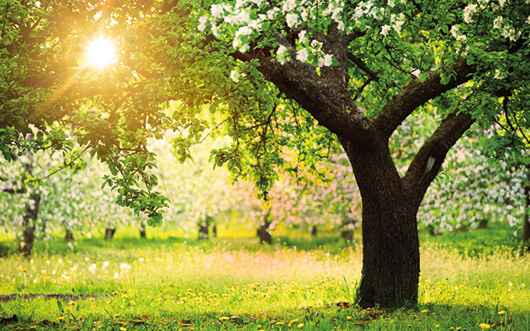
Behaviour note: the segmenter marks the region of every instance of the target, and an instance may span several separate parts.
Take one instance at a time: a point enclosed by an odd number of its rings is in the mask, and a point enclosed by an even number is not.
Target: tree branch
[[[333,74],[319,76],[312,65],[295,60],[282,64],[272,57],[269,52],[258,52],[259,65],[258,69],[266,78],[277,86],[287,97],[296,101],[314,117],[320,124],[336,134],[345,137],[361,133],[364,116],[362,112],[355,104],[344,85],[337,86],[335,82],[342,74],[332,75]],[[278,42],[284,46],[289,47],[287,40],[279,34],[275,34]],[[322,76],[330,77],[329,82]]]
[[[355,56],[351,53],[348,53],[348,59],[352,62],[360,69],[365,72],[369,76],[371,81],[378,81],[379,79],[378,74],[369,68],[368,67],[363,61]]]
[[[470,114],[461,112],[457,109],[451,113],[442,122],[436,130],[420,149],[411,163],[403,180],[405,188],[414,195],[413,197],[419,205],[427,189],[436,176],[444,161],[448,151],[470,127],[474,121]]]
[[[374,119],[373,124],[385,137],[390,137],[393,132],[402,122],[407,117],[418,107],[447,91],[455,88],[459,85],[471,79],[471,73],[475,72],[475,67],[468,65],[464,59],[460,58],[453,63],[450,69],[457,73],[446,85],[441,84],[441,69],[430,74],[428,78],[422,83],[419,79],[415,79],[405,84],[400,92],[392,97],[392,99],[385,105]]]

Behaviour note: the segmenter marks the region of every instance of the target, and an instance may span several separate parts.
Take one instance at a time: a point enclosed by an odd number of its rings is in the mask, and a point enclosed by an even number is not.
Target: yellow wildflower
[[[483,329],[489,329],[490,327],[490,325],[486,323],[481,323],[479,326]]]
[[[298,328],[303,328],[304,327],[304,323],[300,323],[299,325],[298,323]]]
[[[505,311],[499,311],[498,314],[501,315],[505,314],[507,312]]]

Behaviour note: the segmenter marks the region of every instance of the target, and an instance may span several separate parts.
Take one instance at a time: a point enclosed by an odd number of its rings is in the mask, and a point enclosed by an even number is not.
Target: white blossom
[[[200,31],[204,31],[206,27],[206,23],[208,19],[208,17],[206,16],[201,16],[198,21],[199,21],[200,25],[199,23],[198,30]]]
[[[238,72],[234,70],[232,70],[230,76],[231,79],[236,83],[238,83],[241,76],[242,75]]]
[[[392,14],[391,16],[391,20],[392,26],[397,33],[400,34],[402,26],[404,25],[405,21],[405,17],[403,13],[401,13],[398,15]]]
[[[211,8],[211,12],[212,16],[216,18],[220,18],[223,16],[224,12],[224,7],[223,5],[219,5],[214,4]]]
[[[286,21],[287,25],[291,28],[295,26],[298,22],[298,15],[294,13],[288,13],[286,16]]]
[[[307,31],[303,30],[298,34],[298,37],[299,43],[305,43],[307,41],[306,36],[306,32]]]
[[[472,23],[473,21],[473,15],[476,13],[477,9],[477,5],[475,4],[471,4],[467,6],[466,6],[464,10],[464,22],[468,23]]]
[[[502,16],[498,16],[494,21],[493,24],[493,28],[496,29],[500,29],[502,28],[503,18]]]
[[[247,26],[242,26],[244,27],[240,27],[236,33],[236,37],[238,36],[242,36],[251,35],[253,31],[252,30],[251,28]]]
[[[277,55],[279,56],[286,52],[287,52],[287,49],[284,45],[280,45],[277,50]]]
[[[325,54],[324,58],[323,59],[323,65],[327,67],[328,67],[332,65],[332,61],[333,57],[331,54]]]
[[[459,41],[461,40],[465,40],[466,38],[466,36],[459,33],[459,29],[456,25],[452,26],[452,27],[450,31],[454,38]]]
[[[384,25],[381,30],[380,34],[386,37],[391,28],[389,25]]]
[[[294,0],[288,0],[283,4],[282,9],[284,13],[290,12],[296,8],[296,1]]]
[[[308,52],[306,48],[304,48],[297,52],[297,54],[296,59],[302,62],[306,62],[308,58]]]

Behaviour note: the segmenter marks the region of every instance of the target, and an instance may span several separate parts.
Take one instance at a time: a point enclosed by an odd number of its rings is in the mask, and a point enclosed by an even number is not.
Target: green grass
[[[1,330],[254,330],[452,330],[480,330],[487,325],[493,330],[530,330],[530,257],[519,254],[516,246],[491,244],[479,240],[500,236],[499,228],[494,227],[471,234],[460,233],[433,237],[422,236],[422,258],[420,286],[420,303],[417,308],[392,310],[380,309],[366,310],[340,303],[351,303],[360,278],[361,264],[361,251],[358,244],[347,244],[329,234],[315,239],[308,237],[297,239],[281,237],[272,245],[261,246],[253,238],[200,241],[171,237],[142,240],[121,236],[107,243],[95,238],[78,241],[73,250],[61,241],[39,245],[33,258],[25,259],[11,255],[0,258],[0,294],[61,294],[60,298],[17,299],[0,303],[0,317],[7,318],[17,314],[19,322],[0,321]]]

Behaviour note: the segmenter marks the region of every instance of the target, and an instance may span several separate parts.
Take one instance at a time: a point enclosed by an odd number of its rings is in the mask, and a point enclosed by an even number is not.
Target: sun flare
[[[88,62],[93,66],[99,69],[102,69],[108,66],[116,60],[116,53],[114,43],[110,40],[103,37],[99,37],[91,42],[88,46],[87,50],[87,54]]]

